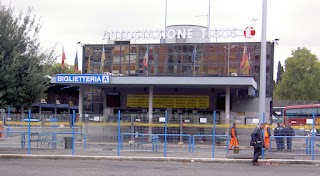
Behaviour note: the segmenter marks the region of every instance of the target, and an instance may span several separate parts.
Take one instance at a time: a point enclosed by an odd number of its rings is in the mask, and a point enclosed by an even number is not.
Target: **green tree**
[[[277,75],[276,84],[278,84],[281,80],[283,78],[281,78],[284,71],[283,65],[282,67],[280,60],[278,63],[277,71]]]
[[[59,74],[78,74],[82,73],[80,71],[76,71],[74,65],[69,65],[65,63],[64,69],[62,71],[62,67],[61,63],[53,63],[55,64],[48,65],[47,68],[46,74],[49,75],[54,76],[52,75]]]
[[[282,79],[275,88],[275,99],[278,100],[320,100],[320,90],[319,92],[320,83],[319,79],[320,75],[320,64],[316,55],[312,54],[311,51],[306,48],[299,48],[292,51],[292,56],[288,58],[285,62],[285,70],[281,77]]]
[[[46,65],[50,65],[54,59],[54,48],[43,51],[42,50],[38,41],[38,34],[41,28],[35,16],[30,14],[32,11],[29,7],[27,13],[20,12],[18,16],[14,15],[13,10],[10,6],[6,7],[0,3],[0,80],[0,106],[9,105],[16,106],[14,107],[28,106],[32,103],[37,102],[44,96],[44,93],[48,86],[48,79],[45,77]]]

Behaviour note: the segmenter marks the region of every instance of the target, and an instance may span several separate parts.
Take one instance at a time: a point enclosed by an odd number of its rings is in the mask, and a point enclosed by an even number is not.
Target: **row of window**
[[[239,53],[244,51],[244,48],[246,48],[248,52],[253,52],[260,53],[260,43],[232,43],[232,45],[227,43],[207,43],[203,44],[142,44],[120,45],[86,45],[85,50],[86,55],[92,55],[100,53],[101,54],[103,47],[106,54],[119,54],[124,55],[142,53],[146,53],[147,48],[150,53],[154,54],[165,53],[192,53],[196,52],[203,53],[227,53],[228,51],[233,52],[237,52]],[[270,42],[267,48],[267,52],[270,52]]]
[[[302,116],[312,116],[314,113],[317,117],[318,116],[320,115],[320,108],[301,108],[297,109],[289,109],[285,110],[285,116],[291,117]]]

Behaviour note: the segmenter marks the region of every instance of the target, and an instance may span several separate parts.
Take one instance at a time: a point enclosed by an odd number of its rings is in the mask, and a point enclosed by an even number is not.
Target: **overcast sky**
[[[44,48],[49,48],[58,43],[56,50],[57,54],[61,55],[63,44],[67,59],[67,63],[73,64],[77,49],[78,50],[80,59],[82,55],[81,48],[77,43],[78,42],[89,44],[103,43],[107,42],[102,40],[103,32],[110,30],[136,30],[147,29],[151,30],[164,29],[165,23],[165,0],[53,0],[0,0],[5,5],[10,4],[18,12],[21,10],[26,11],[27,7],[33,7],[33,12],[37,17],[41,17],[41,22],[43,25],[40,35],[40,42]],[[281,39],[275,49],[275,71],[279,60],[284,64],[284,60],[291,55],[291,50],[301,47],[306,47],[313,53],[320,57],[320,24],[317,19],[320,19],[320,1],[316,0],[267,0],[267,40],[271,41],[276,38]],[[211,0],[210,16],[211,20],[211,28],[229,28],[234,27],[239,29],[243,29],[249,26],[255,27],[257,36],[246,41],[261,41],[262,4],[262,0]],[[167,25],[186,24],[190,24],[207,26],[207,17],[209,0],[167,0]],[[244,41],[243,37],[231,40],[234,41]],[[61,63],[61,56],[57,59]],[[251,19],[259,19],[255,22]],[[224,40],[218,40],[218,42],[224,42]]]

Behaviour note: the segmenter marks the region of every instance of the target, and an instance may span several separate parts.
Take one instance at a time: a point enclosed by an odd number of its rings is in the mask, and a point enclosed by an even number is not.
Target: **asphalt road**
[[[240,176],[261,176],[280,175],[287,176],[285,175],[296,176],[315,176],[320,174],[320,166],[316,165],[299,165],[277,164],[263,164],[259,166],[254,166],[249,163],[236,164],[228,163],[202,163],[180,162],[132,161],[119,161],[97,160],[60,160],[38,159],[6,159],[0,158],[0,175],[7,176],[94,176],[92,175],[99,176],[105,175],[110,176],[166,176],[170,175],[175,176],[205,176],[207,175],[222,176],[226,175],[231,176],[235,175]]]

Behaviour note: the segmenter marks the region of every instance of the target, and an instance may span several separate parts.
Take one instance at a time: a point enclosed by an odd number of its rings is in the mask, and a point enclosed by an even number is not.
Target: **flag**
[[[248,58],[247,52],[247,48],[245,45],[244,48],[242,59],[240,66],[240,69],[243,69],[246,61]]]
[[[87,73],[91,72],[91,66],[90,63],[91,65],[90,61],[91,63],[90,54],[89,52],[87,67]]]
[[[104,45],[103,45],[101,59],[100,69],[100,73],[103,73],[104,69],[105,55]]]
[[[247,47],[245,46],[244,48],[242,60],[240,65],[240,69],[241,69],[243,70],[245,75],[248,75],[250,70],[250,54],[248,55],[247,51]]]
[[[149,53],[148,49],[148,46],[147,46],[145,55],[143,60],[143,64],[147,69],[148,67],[148,62],[149,56],[148,51]]]
[[[66,58],[64,50],[64,48],[62,45],[62,71],[64,69],[64,65]]]
[[[250,67],[250,52],[249,55],[245,63],[244,68],[244,73],[245,75],[249,75]]]
[[[77,73],[79,71],[78,68],[78,50],[76,53],[74,64],[74,69]]]

